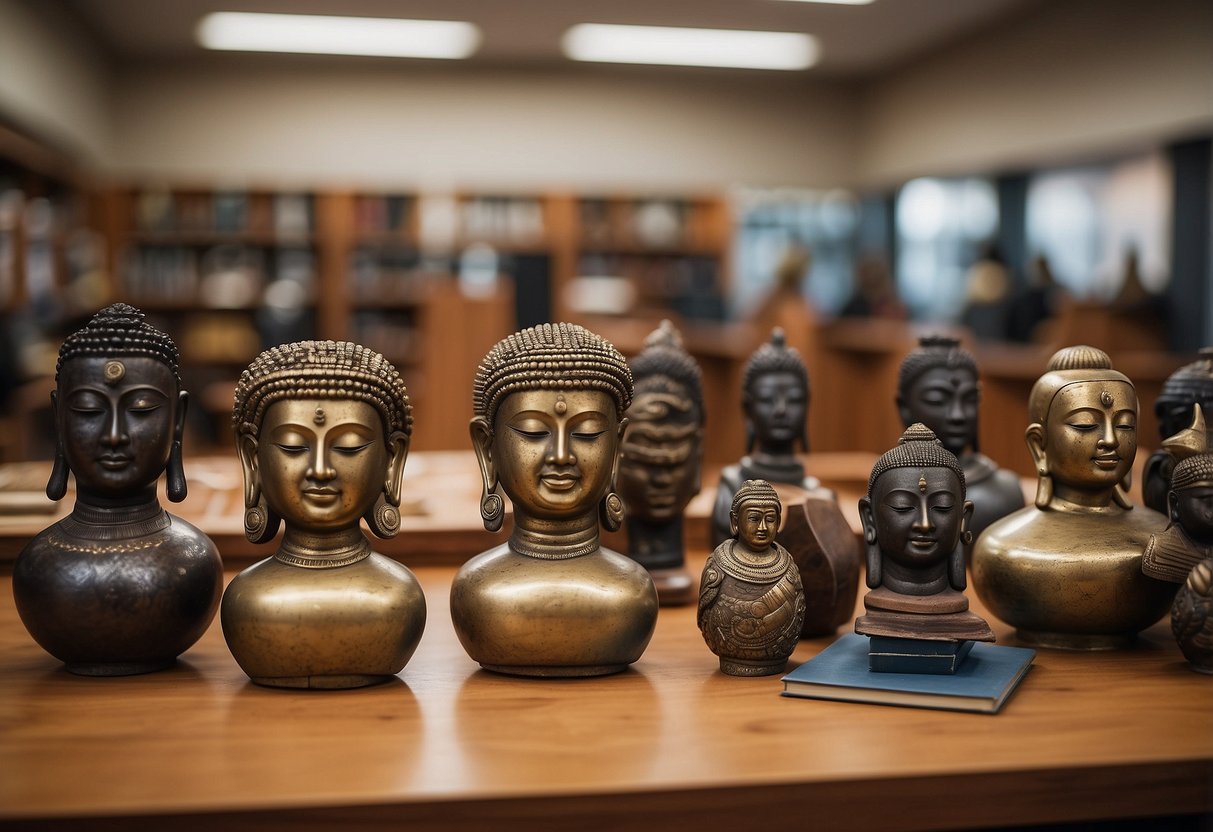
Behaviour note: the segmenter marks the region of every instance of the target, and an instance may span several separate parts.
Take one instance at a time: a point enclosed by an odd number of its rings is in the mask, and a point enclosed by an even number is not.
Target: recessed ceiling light
[[[206,15],[195,28],[198,42],[206,48],[220,50],[302,53],[445,59],[468,58],[480,44],[480,33],[477,27],[467,22],[453,21],[231,12],[217,12]]]
[[[562,44],[566,57],[581,61],[788,70],[801,70],[812,66],[818,58],[817,41],[811,35],[796,33],[584,23],[573,26],[563,35]]]

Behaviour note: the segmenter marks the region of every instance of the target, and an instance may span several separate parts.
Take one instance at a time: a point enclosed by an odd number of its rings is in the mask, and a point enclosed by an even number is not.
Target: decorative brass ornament
[[[276,553],[235,576],[224,595],[221,616],[225,638],[239,665],[256,683],[274,687],[347,688],[383,682],[400,672],[416,649],[424,629],[427,608],[419,583],[405,566],[373,552],[358,523],[361,518],[379,538],[398,533],[401,482],[411,436],[412,416],[405,386],[395,368],[381,354],[352,343],[307,341],[275,347],[259,355],[241,376],[233,406],[238,448],[245,479],[245,532],[253,542],[268,542],[285,521],[285,531]]]
[[[166,472],[169,500],[180,501],[186,494],[181,445],[188,395],[180,386],[177,345],[164,333],[145,323],[143,313],[125,304],[115,304],[97,313],[88,324],[68,337],[60,350],[52,403],[59,444],[47,492],[53,500],[65,496],[69,471],[76,479],[76,502],[70,515],[34,537],[22,551],[14,567],[13,586],[18,613],[34,639],[73,673],[102,676],[130,675],[167,668],[204,633],[214,616],[222,587],[222,564],[213,542],[192,525],[165,512],[156,497],[157,479]]]
[[[1107,354],[1087,346],[1060,350],[1030,392],[1026,439],[1040,475],[1035,503],[991,525],[974,544],[973,581],[979,596],[996,616],[1016,627],[1020,640],[1040,646],[1079,649],[1112,649],[1130,644],[1136,633],[1158,620],[1170,606],[1176,587],[1142,575],[1142,555],[1151,534],[1166,525],[1166,519],[1148,508],[1133,508],[1127,497],[1128,478],[1137,447],[1137,396],[1129,379],[1113,369]],[[1105,404],[1104,393],[1109,393],[1113,404]]]
[[[722,673],[739,676],[764,676],[782,672],[798,641],[807,605],[798,570],[789,552],[774,540],[781,518],[781,500],[770,484],[761,480],[749,480],[740,485],[731,508],[731,528],[734,538],[719,544],[706,561],[700,584],[697,621],[708,647],[718,656]]]
[[[609,522],[621,517],[622,503],[612,489],[617,474],[619,441],[628,421],[623,417],[632,397],[632,376],[624,359],[608,342],[579,326],[562,323],[543,325],[515,333],[497,344],[482,361],[474,383],[474,413],[469,429],[484,481],[481,513],[487,527],[500,526],[502,491],[513,505],[514,525],[508,542],[471,558],[457,573],[451,587],[450,609],[457,636],[470,656],[488,670],[524,676],[594,676],[621,671],[641,656],[656,624],[657,598],[652,580],[639,564],[599,545],[599,513]]]

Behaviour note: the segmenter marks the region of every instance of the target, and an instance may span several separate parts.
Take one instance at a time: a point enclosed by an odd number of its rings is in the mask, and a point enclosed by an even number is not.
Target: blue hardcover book
[[[869,671],[869,638],[850,632],[841,637],[815,657],[783,677],[785,696],[988,713],[997,713],[1029,669],[1036,652],[1032,649],[976,643],[964,663],[951,675],[887,673]]]

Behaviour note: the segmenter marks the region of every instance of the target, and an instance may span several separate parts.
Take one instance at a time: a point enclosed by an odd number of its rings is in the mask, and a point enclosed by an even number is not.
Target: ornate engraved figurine
[[[650,571],[662,604],[683,605],[694,600],[694,584],[685,564],[683,513],[688,503],[700,491],[704,410],[701,374],[698,365],[683,347],[679,333],[667,319],[646,339],[644,351],[630,361],[636,392],[627,413],[629,425],[620,446],[619,493],[624,506],[630,556]]]
[[[1149,577],[1174,583],[1183,583],[1194,566],[1202,560],[1213,557],[1213,454],[1206,453],[1206,437],[1205,426],[1200,406],[1195,405],[1196,415],[1193,426],[1170,440],[1170,449],[1180,461],[1174,468],[1168,498],[1170,525],[1152,535],[1143,555],[1142,571]],[[1190,442],[1182,443],[1186,434]]]
[[[763,676],[782,672],[796,645],[801,630],[806,603],[798,571],[789,552],[775,541],[782,509],[779,497],[770,484],[761,480],[747,480],[737,490],[730,515],[733,538],[723,542],[708,556],[701,580],[697,620],[708,647],[719,657],[722,673],[740,676]]]
[[[1179,591],[1171,611],[1172,630],[1183,654],[1188,660],[1193,670],[1201,673],[1213,675],[1213,604],[1213,558],[1207,558],[1193,567]]]
[[[1054,355],[1045,374],[1033,386],[1029,400],[1030,423],[1025,436],[1039,475],[1036,503],[992,524],[974,545],[972,565],[975,590],[993,614],[1016,627],[1021,640],[1040,646],[1079,649],[1111,649],[1129,644],[1138,632],[1158,620],[1169,609],[1176,587],[1142,574],[1142,554],[1152,533],[1166,526],[1166,518],[1147,508],[1133,508],[1127,497],[1127,481],[1137,448],[1137,397],[1129,379],[1113,369],[1107,354],[1088,346],[1065,348]]]
[[[419,584],[408,568],[373,551],[358,522],[363,518],[376,536],[389,539],[399,531],[401,481],[411,437],[412,416],[405,386],[397,370],[379,353],[354,343],[307,341],[278,346],[261,353],[242,374],[236,391],[233,417],[245,486],[245,532],[253,543],[270,542],[284,520],[286,528],[276,554],[249,567],[232,580],[223,597],[221,615],[224,636],[240,667],[259,685],[296,688],[352,688],[386,681],[401,671],[417,647],[425,625],[426,603]]]
[[[966,581],[962,541],[972,540],[967,525],[975,509],[966,498],[966,485],[961,464],[924,424],[916,423],[905,431],[896,446],[879,458],[870,475],[867,495],[859,500],[866,549],[868,594],[864,597],[865,614],[855,622],[855,632],[875,638],[954,643],[958,651],[976,641],[994,641],[993,632],[983,619],[969,611],[968,599],[962,594]],[[872,656],[880,652],[874,642]]]
[[[975,507],[969,529],[976,538],[991,522],[1024,507],[1024,499],[1018,476],[1014,472],[1000,469],[991,459],[978,451],[978,412],[980,397],[978,370],[974,356],[960,348],[959,339],[941,336],[920,338],[918,348],[908,354],[901,364],[898,383],[897,405],[904,427],[921,422],[934,433],[948,451],[958,458],[964,471],[967,495]]]
[[[505,514],[502,490],[513,505],[514,525],[509,541],[476,556],[462,566],[451,584],[450,609],[456,632],[467,653],[487,670],[526,676],[591,676],[619,672],[638,659],[649,642],[656,623],[658,599],[650,574],[634,560],[599,546],[599,515],[608,529],[620,528],[624,506],[614,490],[620,443],[633,390],[631,373],[625,360],[611,344],[580,326],[560,322],[528,328],[503,339],[487,354],[476,373],[470,433],[483,478],[482,518],[488,530],[500,529]]]
[[[1168,494],[1172,472],[1178,460],[1166,446],[1166,440],[1180,432],[1191,421],[1194,405],[1200,405],[1207,414],[1213,414],[1213,346],[1201,349],[1199,359],[1176,370],[1164,383],[1155,404],[1155,412],[1159,425],[1160,439],[1164,440],[1163,446],[1151,453],[1144,466],[1142,480],[1142,495],[1144,504],[1155,511],[1168,514]]]
[[[167,471],[167,497],[177,503],[187,496],[182,460],[182,435],[188,398],[179,381],[177,347],[167,335],[144,322],[142,312],[125,304],[115,304],[97,313],[85,327],[69,336],[60,350],[52,402],[59,443],[46,495],[57,500],[66,494],[69,471],[76,479],[76,502],[71,514],[34,537],[17,557],[12,584],[20,618],[36,641],[75,674],[103,676],[131,675],[167,668],[203,634],[214,617],[222,587],[222,564],[213,542],[192,525],[165,512],[157,498],[157,480]]]

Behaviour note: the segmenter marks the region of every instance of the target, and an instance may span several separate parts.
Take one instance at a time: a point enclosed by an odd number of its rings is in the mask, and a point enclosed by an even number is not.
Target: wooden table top
[[[510,830],[656,828],[667,830],[805,828],[861,830],[938,829],[1211,812],[1213,808],[1213,679],[1188,670],[1164,623],[1146,632],[1134,649],[1104,654],[1039,650],[1034,668],[998,716],[783,698],[779,676],[755,679],[725,677],[700,639],[693,607],[662,608],[654,638],[642,659],[622,675],[586,680],[523,680],[483,672],[462,652],[448,616],[449,566],[417,568],[427,599],[430,619],[419,649],[397,682],[353,691],[291,691],[260,688],[248,682],[225,647],[218,620],[174,669],[144,676],[104,679],[71,676],[31,641],[16,616],[8,575],[0,582],[0,827],[28,829],[315,829]],[[812,657],[831,641],[827,638],[801,642],[791,667]],[[1005,626],[991,620],[1000,642],[1013,643]]]

